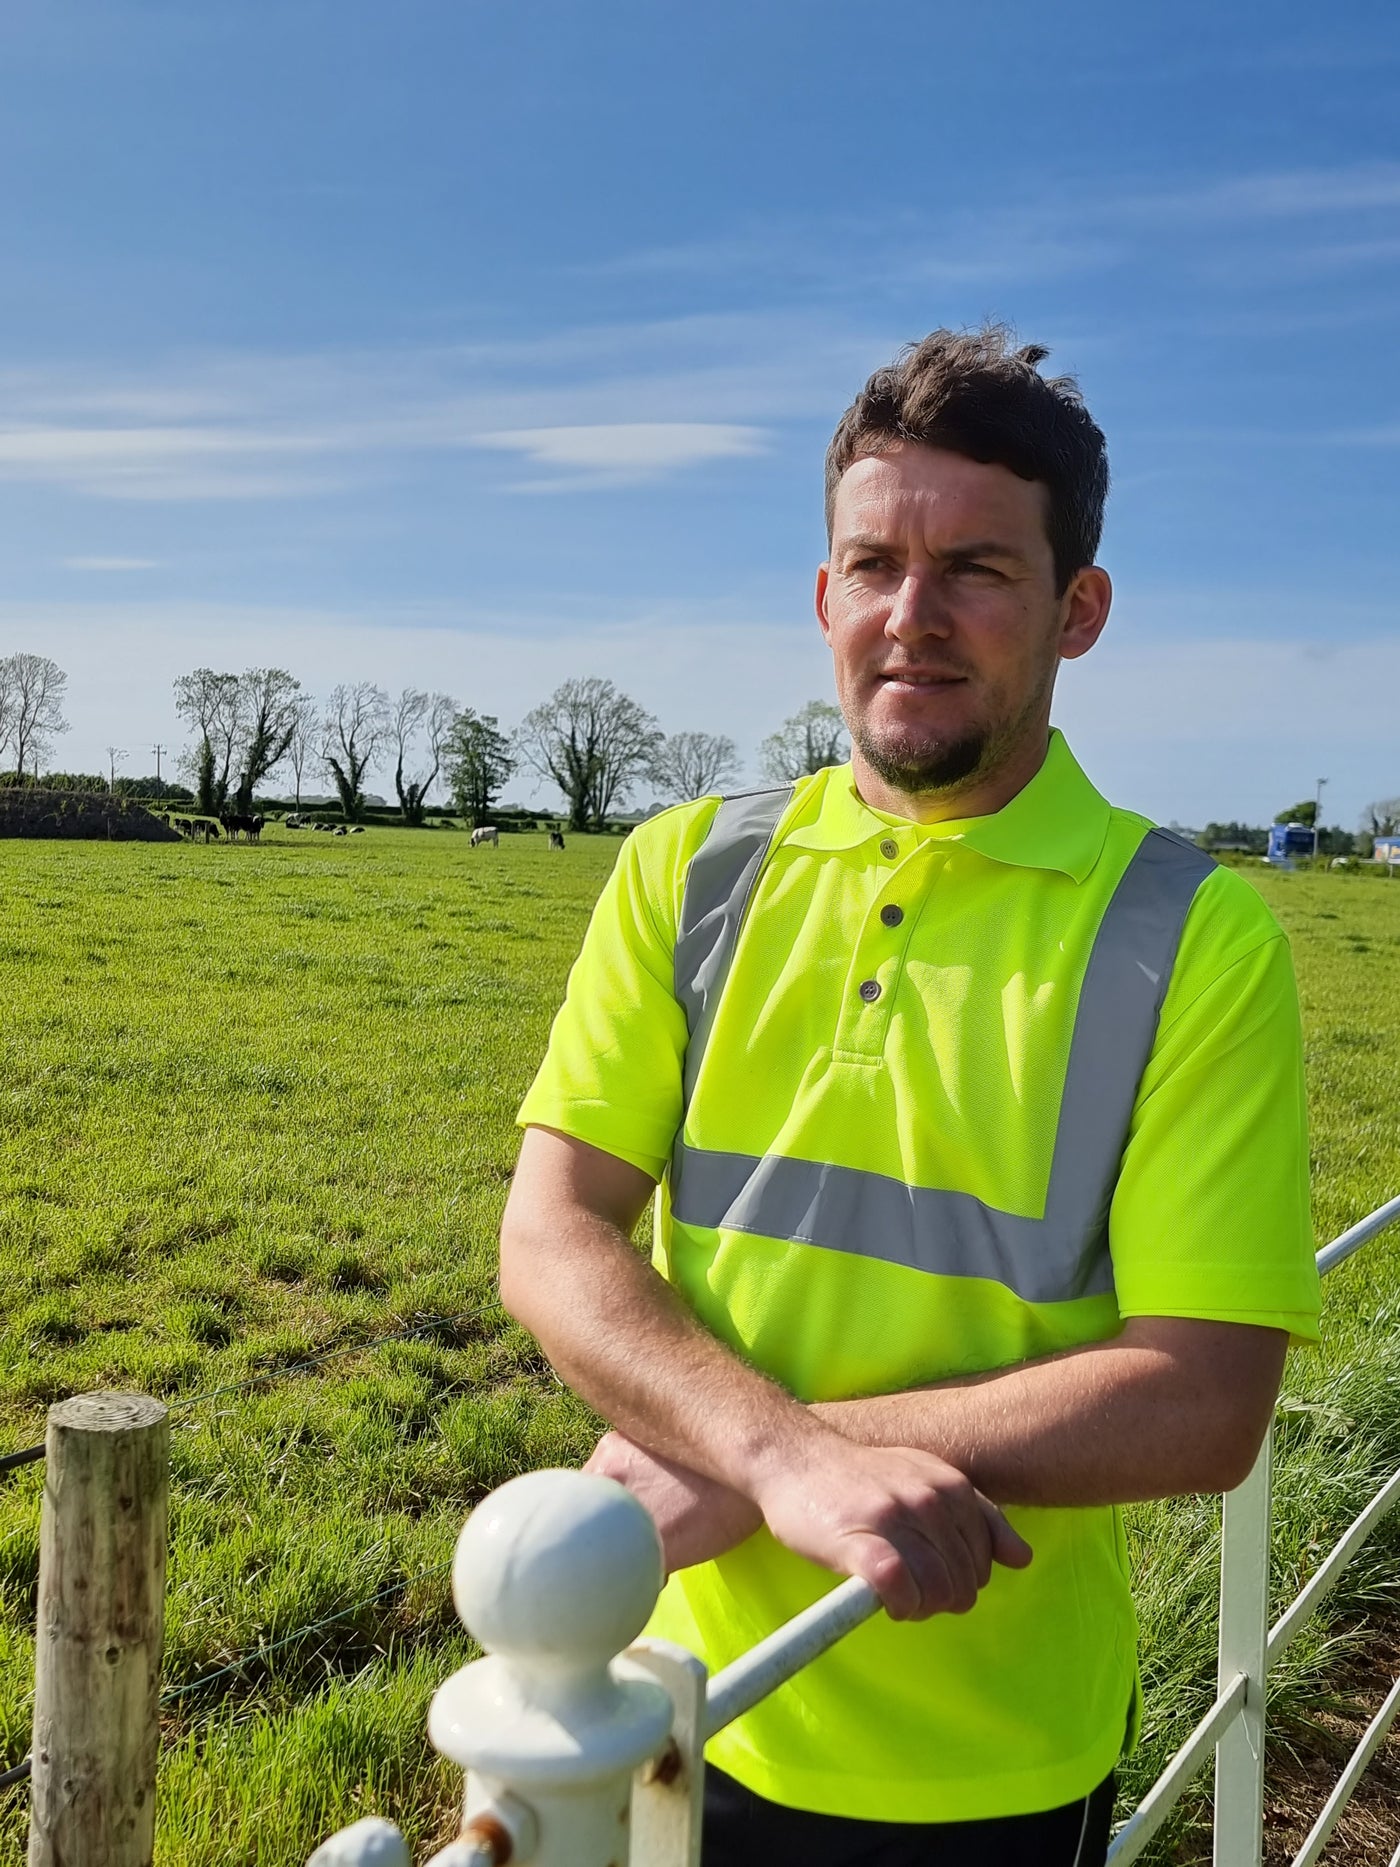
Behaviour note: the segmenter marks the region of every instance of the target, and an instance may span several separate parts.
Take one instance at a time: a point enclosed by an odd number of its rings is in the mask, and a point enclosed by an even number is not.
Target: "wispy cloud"
[[[74,556],[62,560],[64,568],[81,572],[114,573],[138,572],[160,568],[160,560],[140,557],[106,556]]]
[[[783,424],[833,416],[872,361],[927,325],[908,323],[911,305],[1014,307],[1029,287],[1068,280],[1081,286],[1120,267],[1159,281],[1157,335],[1198,310],[1202,285],[1217,325],[1233,314],[1311,329],[1354,316],[1365,273],[1377,293],[1400,258],[1400,163],[1367,163],[1206,177],[1182,186],[1094,188],[1049,181],[1013,204],[896,214],[868,225],[804,222],[741,229],[731,238],[615,256],[598,269],[691,271],[760,308],[541,329],[507,339],[285,355],[211,354],[140,372],[59,367],[0,371],[0,480],[46,485],[105,500],[182,503],[322,497],[408,477],[447,453],[484,489],[566,492],[625,486],[771,450]],[[1051,331],[1057,354],[1083,369],[1090,342]],[[491,456],[514,456],[511,472],[492,471]],[[1326,286],[1349,273],[1348,292]]]
[[[513,430],[475,436],[476,446],[518,452],[539,466],[563,470],[566,480],[529,482],[527,490],[545,490],[557,485],[612,485],[654,478],[709,461],[755,455],[766,450],[766,436],[760,428],[727,424],[693,422],[649,423],[640,422]]]
[[[0,373],[0,399],[10,418],[0,429],[0,479],[43,484],[98,498],[173,502],[312,496],[401,475],[419,458],[451,452],[483,462],[491,454],[512,454],[546,471],[530,490],[621,485],[766,451],[770,423],[829,411],[869,351],[847,328],[815,318],[798,321],[776,313],[665,319],[552,332],[511,342],[288,356],[216,355],[142,377],[48,368]]]

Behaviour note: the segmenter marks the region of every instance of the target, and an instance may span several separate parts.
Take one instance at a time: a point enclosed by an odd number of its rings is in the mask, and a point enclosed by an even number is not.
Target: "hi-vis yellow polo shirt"
[[[1267,1325],[1314,1338],[1319,1296],[1309,1220],[1301,1036],[1291,960],[1281,931],[1247,882],[1098,795],[1057,733],[1038,776],[994,816],[924,826],[882,815],[860,801],[847,765],[802,780],[779,800],[742,919],[711,873],[724,816],[715,797],[680,806],[640,826],[627,841],[598,905],[521,1122],[559,1128],[658,1177],[654,1262],[717,1337],[806,1402],[897,1391],[1109,1338],[1129,1315],[1172,1315]],[[911,1624],[875,1617],[711,1742],[710,1759],[760,1794],[795,1807],[880,1820],[963,1820],[1048,1809],[1087,1794],[1119,1757],[1136,1685],[1135,1629],[1120,1514],[1111,1508],[1009,1510],[1036,1553],[1025,1572],[996,1568],[971,1613]],[[833,1586],[833,1578],[760,1531],[729,1554],[671,1577],[651,1627],[722,1667]]]

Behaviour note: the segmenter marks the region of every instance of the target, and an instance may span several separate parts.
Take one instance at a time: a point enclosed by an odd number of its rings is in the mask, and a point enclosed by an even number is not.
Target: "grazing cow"
[[[350,834],[360,834],[364,833],[365,826],[361,824],[350,825]]]
[[[334,836],[345,836],[349,833],[346,825],[339,825],[334,827],[333,832]]]
[[[558,830],[552,828],[549,832],[549,849],[562,851],[565,847],[563,834]]]
[[[219,819],[225,833],[232,842],[242,835],[246,841],[255,842],[259,840],[264,821],[262,816],[254,816],[235,813],[223,813]]]
[[[470,846],[474,848],[480,845],[488,845],[499,847],[499,830],[497,826],[482,826],[472,830],[470,841]]]

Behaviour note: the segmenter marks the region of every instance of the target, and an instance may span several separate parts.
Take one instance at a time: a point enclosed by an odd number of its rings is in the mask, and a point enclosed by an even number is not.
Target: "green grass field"
[[[450,1831],[459,1782],[428,1758],[422,1724],[429,1692],[466,1649],[449,1611],[445,1569],[465,1508],[515,1471],[581,1457],[593,1424],[493,1303],[494,1239],[514,1155],[513,1111],[539,1058],[572,954],[618,844],[572,837],[562,857],[532,835],[472,853],[464,835],[384,832],[342,841],[270,830],[257,848],[0,842],[0,1205],[2,1450],[40,1438],[48,1401],[100,1385],[152,1391],[175,1407],[166,1726],[157,1854],[167,1864],[300,1863],[324,1834],[372,1809],[395,1817],[421,1848]],[[1400,1189],[1400,888],[1363,875],[1254,873],[1295,940],[1309,1038],[1317,1228],[1325,1239]],[[1400,1463],[1400,1241],[1381,1240],[1329,1281],[1326,1348],[1292,1360],[1281,1426],[1276,1580],[1288,1595],[1383,1476]],[[1124,1775],[1136,1794],[1211,1695],[1216,1504],[1188,1501],[1134,1512],[1148,1697],[1147,1741]],[[27,1752],[40,1479],[34,1467],[0,1480],[0,1767]],[[1336,1689],[1335,1661],[1361,1606],[1390,1592],[1400,1571],[1400,1525],[1355,1568],[1329,1627],[1297,1643],[1276,1697],[1281,1740],[1314,1748]],[[24,1791],[0,1796],[0,1867],[23,1860]],[[1198,1857],[1187,1826],[1170,1843],[1178,1859]],[[259,1385],[199,1399],[258,1374]]]

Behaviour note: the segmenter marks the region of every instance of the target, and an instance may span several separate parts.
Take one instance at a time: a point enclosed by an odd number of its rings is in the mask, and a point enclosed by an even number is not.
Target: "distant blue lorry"
[[[1296,858],[1313,856],[1316,846],[1314,829],[1310,826],[1296,822],[1276,823],[1270,826],[1266,861],[1275,864],[1289,864]]]

